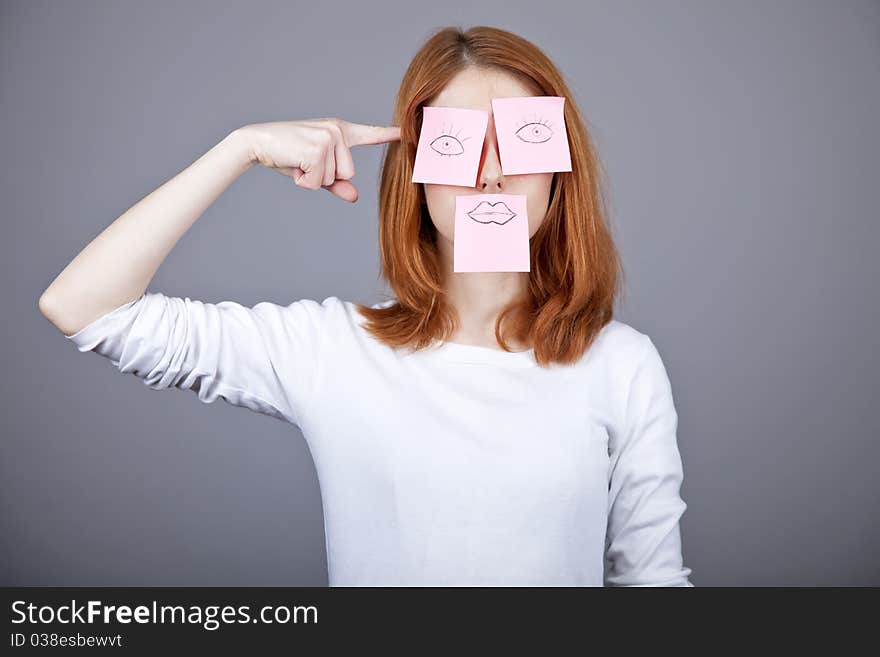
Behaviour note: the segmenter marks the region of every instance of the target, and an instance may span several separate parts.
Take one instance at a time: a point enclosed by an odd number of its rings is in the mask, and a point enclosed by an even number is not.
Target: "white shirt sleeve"
[[[144,380],[145,385],[156,390],[172,388],[195,391],[202,402],[211,403],[219,397],[232,404],[299,425],[307,403],[319,360],[319,348],[327,309],[334,296],[321,303],[307,298],[283,306],[264,301],[250,307],[231,301],[208,303],[193,299],[168,296],[158,292],[146,292],[138,299],[127,303],[106,314],[67,338],[82,352],[91,350],[109,359],[120,372],[133,374]]]
[[[683,565],[679,521],[687,506],[680,496],[680,489],[683,479],[683,469],[677,442],[677,428],[678,420],[669,379],[660,355],[649,337],[645,335],[645,349],[633,376],[627,398],[623,432],[612,454],[605,570],[606,586],[667,586],[690,587],[695,586],[688,578],[692,571]]]

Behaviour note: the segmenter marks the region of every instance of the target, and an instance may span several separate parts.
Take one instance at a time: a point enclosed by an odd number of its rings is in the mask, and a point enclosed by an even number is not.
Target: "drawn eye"
[[[471,137],[466,137],[458,138],[464,128],[456,130],[453,125],[450,124],[440,125],[440,136],[434,139],[429,145],[434,151],[444,156],[454,156],[463,154],[465,151],[463,142]]]
[[[515,133],[518,138],[528,143],[542,143],[547,141],[552,137],[553,133],[549,124],[541,121],[531,121],[521,126]]]
[[[464,147],[461,141],[456,137],[449,134],[443,134],[436,138],[430,143],[430,147],[437,152],[442,155],[452,156],[464,153]]]

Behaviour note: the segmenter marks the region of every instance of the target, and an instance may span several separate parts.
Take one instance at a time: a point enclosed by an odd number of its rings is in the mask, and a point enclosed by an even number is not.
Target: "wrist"
[[[255,136],[252,130],[249,130],[249,126],[243,126],[232,131],[224,138],[223,143],[227,145],[235,154],[236,159],[244,169],[248,169],[258,162],[255,150]]]

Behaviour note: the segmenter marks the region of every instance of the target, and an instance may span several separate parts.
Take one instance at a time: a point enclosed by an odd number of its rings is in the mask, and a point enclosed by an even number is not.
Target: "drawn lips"
[[[465,213],[474,220],[480,223],[495,223],[500,225],[504,225],[517,215],[511,210],[504,201],[499,201],[492,203],[486,201],[482,201],[476,206]]]

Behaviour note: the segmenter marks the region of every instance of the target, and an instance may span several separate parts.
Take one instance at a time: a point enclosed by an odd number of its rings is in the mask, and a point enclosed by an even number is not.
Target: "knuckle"
[[[330,128],[325,126],[321,126],[318,130],[317,137],[319,143],[322,149],[327,147],[333,140],[333,134]]]
[[[332,135],[337,136],[342,136],[342,128],[338,120],[339,119],[330,119],[327,124],[327,127]]]

